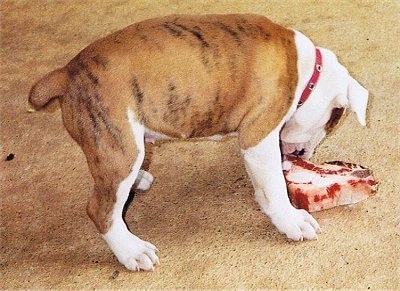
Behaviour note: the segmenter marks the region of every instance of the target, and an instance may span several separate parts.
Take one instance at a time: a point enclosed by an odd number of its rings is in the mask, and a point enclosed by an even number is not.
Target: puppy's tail
[[[68,74],[64,68],[62,68],[51,72],[45,75],[45,76],[32,86],[28,99],[30,104],[37,110],[48,107],[53,101],[57,101],[59,97],[63,96],[67,92],[69,81]]]

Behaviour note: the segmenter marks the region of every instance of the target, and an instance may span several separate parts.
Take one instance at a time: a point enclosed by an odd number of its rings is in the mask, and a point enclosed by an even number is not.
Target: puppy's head
[[[323,68],[319,80],[308,99],[292,116],[286,123],[281,132],[282,154],[293,154],[301,157],[307,159],[311,157],[316,147],[321,141],[338,123],[344,112],[345,108],[349,108],[352,112],[356,113],[357,119],[362,126],[366,126],[366,113],[368,101],[368,91],[358,83],[338,61],[335,55],[330,51],[326,49],[320,49],[323,57]]]

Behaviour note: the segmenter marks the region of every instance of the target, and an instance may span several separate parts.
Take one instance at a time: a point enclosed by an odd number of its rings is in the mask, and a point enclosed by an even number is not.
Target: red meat
[[[317,165],[297,157],[290,156],[286,156],[283,164],[283,168],[289,195],[291,202],[296,208],[301,208],[306,210],[312,212],[328,209],[336,206],[353,204],[361,201],[375,194],[377,188],[378,182],[374,179],[370,170],[359,165],[337,161],[333,162],[328,162],[321,165]]]

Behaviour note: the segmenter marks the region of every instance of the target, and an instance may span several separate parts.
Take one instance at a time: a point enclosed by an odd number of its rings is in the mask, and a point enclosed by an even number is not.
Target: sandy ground
[[[0,1],[1,40],[0,105],[1,124],[0,163],[0,233],[0,289],[77,289],[112,288],[165,289],[185,288],[192,289],[315,288],[399,289],[399,256],[400,226],[398,194],[399,178],[399,157],[400,22],[400,1],[119,1],[15,1]],[[64,64],[80,50],[94,40],[128,24],[151,17],[175,13],[224,13],[249,12],[263,14],[283,25],[298,28],[319,45],[332,49],[347,68],[371,93],[368,128],[360,128],[353,114],[349,114],[339,128],[321,144],[313,160],[317,162],[328,160],[345,160],[370,167],[381,184],[377,195],[353,207],[342,207],[314,214],[324,230],[317,241],[297,243],[287,241],[262,214],[252,196],[252,187],[246,175],[235,140],[223,142],[177,142],[154,145],[150,170],[156,178],[151,191],[136,196],[127,213],[126,220],[134,233],[158,246],[161,263],[153,272],[133,273],[125,270],[116,260],[85,213],[86,200],[93,186],[83,154],[63,128],[59,113],[28,113],[27,95],[33,82],[49,71]],[[5,161],[10,152],[16,156],[10,161]]]

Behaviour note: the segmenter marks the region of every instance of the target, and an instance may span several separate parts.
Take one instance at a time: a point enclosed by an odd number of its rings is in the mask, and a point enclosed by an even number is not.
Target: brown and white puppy
[[[145,141],[174,138],[185,139],[204,137],[216,138],[229,134],[237,135],[247,170],[253,182],[256,200],[280,232],[293,240],[316,239],[319,226],[312,216],[303,210],[297,210],[290,204],[281,165],[280,132],[283,153],[296,152],[309,157],[326,132],[339,116],[337,109],[348,107],[356,113],[361,124],[365,125],[365,114],[369,93],[353,79],[330,51],[321,48],[323,63],[318,82],[305,103],[297,109],[299,99],[315,70],[316,48],[310,40],[299,32],[281,27],[262,16],[252,15],[208,15],[204,16],[171,16],[139,22],[95,42],[83,50],[64,67],[49,73],[33,86],[28,99],[37,110],[58,99],[65,127],[84,152],[95,183],[94,192],[88,203],[87,212],[120,262],[131,270],[151,270],[158,261],[155,246],[140,239],[129,231],[122,218],[122,211],[132,185],[140,189],[148,189],[153,179],[150,173],[140,170],[145,154]]]

